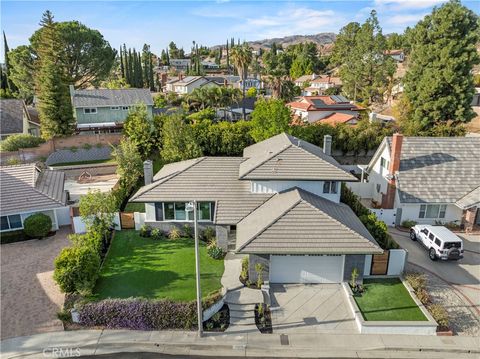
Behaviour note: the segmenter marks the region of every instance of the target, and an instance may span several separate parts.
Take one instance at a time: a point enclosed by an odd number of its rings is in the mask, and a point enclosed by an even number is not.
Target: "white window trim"
[[[0,216],[2,217],[6,217],[9,228],[7,229],[0,230],[1,233],[5,232],[18,231],[24,229],[24,226],[21,214],[9,214],[11,215]],[[20,220],[21,226],[16,228],[11,228],[10,220],[9,217],[12,216],[18,216],[16,215],[20,216]]]
[[[185,220],[169,219],[165,219],[165,204],[166,202],[162,202],[163,221],[161,222],[169,222],[186,223],[190,223],[194,221],[188,219],[188,214],[189,212],[185,210],[186,214],[186,218]],[[196,220],[199,222],[212,223],[214,220],[214,218],[208,220],[200,219]],[[206,201],[201,201],[209,203],[211,217],[215,217],[212,213],[212,202]],[[169,203],[183,203],[183,202],[176,201],[178,202],[172,201],[174,202],[167,202]],[[199,210],[197,208],[197,216],[198,214]],[[174,209],[174,217],[175,215],[175,207]],[[200,201],[196,203],[199,205]],[[185,202],[186,205],[188,203],[186,202]]]
[[[93,115],[98,113],[98,111],[96,107],[91,107],[93,108],[85,108],[83,109],[83,113],[87,115]],[[88,112],[87,114],[86,110],[94,110],[94,112]]]

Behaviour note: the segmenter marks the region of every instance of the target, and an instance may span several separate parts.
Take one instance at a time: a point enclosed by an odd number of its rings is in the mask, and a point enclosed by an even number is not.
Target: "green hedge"
[[[4,140],[0,142],[0,151],[16,151],[22,148],[27,148],[36,147],[45,142],[45,140],[41,138],[30,135],[24,134],[19,134],[15,135],[11,135]]]
[[[32,239],[27,236],[23,230],[18,230],[20,231],[14,231],[1,233],[0,236],[0,243],[3,244],[18,242],[27,240]]]
[[[386,250],[393,249],[398,249],[399,245],[392,239],[387,230],[387,225],[382,221],[378,220],[375,214],[371,212],[364,206],[361,203],[358,196],[351,191],[345,184],[342,184],[341,195],[341,202],[347,204],[359,218],[360,220],[378,243],[382,249]]]

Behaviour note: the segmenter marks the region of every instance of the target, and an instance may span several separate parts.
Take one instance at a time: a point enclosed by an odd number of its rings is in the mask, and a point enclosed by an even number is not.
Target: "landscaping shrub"
[[[161,240],[165,238],[166,237],[164,233],[158,228],[153,228],[151,231],[151,235],[152,239],[157,240]]]
[[[40,144],[45,142],[45,140],[39,137],[37,137],[27,134],[19,134],[15,135],[12,135],[0,143],[0,151],[16,151],[23,148],[38,147]]]
[[[34,238],[42,238],[46,236],[51,231],[52,227],[52,221],[50,217],[42,213],[36,213],[26,218],[24,222],[24,231],[29,237]]]
[[[78,292],[84,295],[88,295],[92,291],[99,273],[100,263],[100,257],[97,251],[91,246],[86,245],[84,246],[74,245],[76,246],[64,248],[54,262],[54,279],[59,286],[62,292],[67,293],[71,293]]]
[[[256,282],[258,289],[259,287],[260,289],[264,282],[263,281],[263,277],[264,265],[260,263],[256,263],[255,266],[255,270],[257,274],[257,284]]]
[[[0,238],[0,243],[3,244],[18,242],[30,239],[25,233],[23,230],[17,230],[19,231],[14,231],[1,233]]]
[[[405,275],[405,279],[409,284],[412,288],[415,293],[419,292],[420,290],[424,290],[426,286],[426,277],[424,274],[416,273],[408,273]]]
[[[216,240],[212,240],[208,246],[207,248],[207,252],[210,257],[214,259],[221,259],[223,258],[225,254],[222,248],[217,245]]]
[[[416,225],[417,223],[416,221],[410,220],[406,220],[401,223],[401,226],[406,228],[410,228]]]
[[[104,327],[112,329],[151,330],[180,329],[188,330],[193,329],[197,321],[196,304],[194,301],[186,303],[175,302],[167,300],[158,300],[136,299],[108,299],[101,301],[88,303],[80,308],[80,323],[85,326],[92,327]]]
[[[240,279],[246,282],[248,280],[249,274],[249,257],[247,256],[243,258],[241,262],[241,270]]]
[[[185,237],[188,238],[193,238],[194,236],[194,229],[191,225],[187,224],[186,223],[183,227],[183,232]]]
[[[431,298],[429,294],[426,290],[422,288],[415,293],[417,297],[423,305],[427,305],[430,304],[431,300]]]
[[[170,230],[168,235],[169,239],[174,240],[180,239],[182,237],[182,233],[180,229],[176,227],[175,227]]]
[[[201,236],[200,236],[203,241],[207,242],[207,243],[212,241],[215,237],[216,233],[215,234],[215,229],[212,227],[206,227],[202,232]]]
[[[446,310],[442,305],[438,304],[433,304],[427,307],[432,316],[441,328],[448,328],[449,324],[449,319],[448,314]]]
[[[141,226],[139,233],[141,237],[149,237],[151,236],[152,228],[151,226],[145,224]]]

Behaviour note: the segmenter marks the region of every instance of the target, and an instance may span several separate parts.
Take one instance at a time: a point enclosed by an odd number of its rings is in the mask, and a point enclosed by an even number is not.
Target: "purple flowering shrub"
[[[122,328],[136,330],[187,329],[193,329],[197,321],[196,304],[195,302],[180,303],[167,300],[153,300],[130,298],[132,299],[108,299],[97,302],[91,302],[84,305],[80,310],[80,323],[85,326],[89,327],[98,326],[114,329],[118,329]]]

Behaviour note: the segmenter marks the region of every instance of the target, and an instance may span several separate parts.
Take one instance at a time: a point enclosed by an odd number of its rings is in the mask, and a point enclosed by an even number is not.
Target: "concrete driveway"
[[[70,232],[70,227],[63,227],[52,237],[41,240],[30,240],[22,242],[1,245],[1,339],[29,335],[45,332],[63,330],[62,324],[57,318],[57,313],[63,305],[64,296],[59,290],[52,277],[53,273],[53,261],[63,247],[70,245],[67,236]]]
[[[472,303],[477,307],[477,311],[480,310],[480,235],[460,235],[464,241],[464,258],[458,261],[431,261],[425,248],[418,242],[410,240],[408,232],[403,232],[390,228],[389,232],[401,247],[407,249],[409,262],[420,266],[434,273],[448,283],[452,284],[464,294],[472,304]]]
[[[270,291],[272,299],[272,321],[274,333],[358,333],[353,317],[349,308],[343,289],[340,284],[272,284]]]

